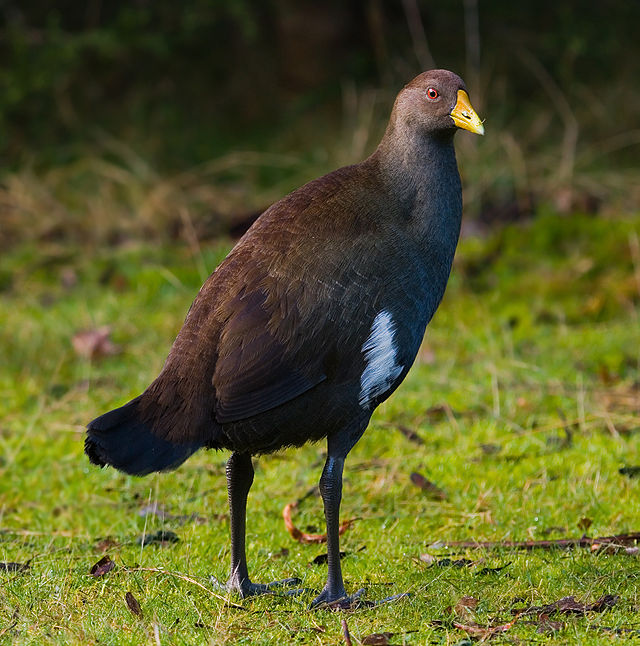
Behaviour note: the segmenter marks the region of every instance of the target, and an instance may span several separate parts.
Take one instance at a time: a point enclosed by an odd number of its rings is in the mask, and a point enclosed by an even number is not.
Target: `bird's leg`
[[[347,596],[343,582],[340,559],[339,538],[339,513],[342,494],[342,477],[345,457],[361,435],[361,431],[348,442],[340,441],[334,442],[330,437],[328,444],[328,455],[319,484],[319,488],[323,499],[327,533],[328,576],[326,585],[318,597],[312,602],[311,607],[326,606],[337,608],[342,607],[350,607],[364,591],[360,590],[351,597]]]
[[[254,583],[249,580],[245,546],[246,526],[246,506],[248,494],[254,478],[254,471],[250,454],[233,453],[227,463],[226,469],[231,527],[231,573],[226,586],[227,590],[237,592],[243,597],[253,596],[273,592],[273,588],[284,585],[294,585],[300,583],[300,579],[286,579],[282,581],[265,584]]]

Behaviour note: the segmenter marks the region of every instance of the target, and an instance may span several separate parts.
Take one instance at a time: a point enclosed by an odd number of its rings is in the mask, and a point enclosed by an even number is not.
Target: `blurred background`
[[[545,212],[608,214],[633,210],[639,204],[640,86],[639,3],[620,0],[596,3],[548,0],[517,3],[504,0],[369,0],[312,2],[301,0],[114,0],[0,1],[0,251],[21,242],[108,245],[136,239],[191,242],[242,232],[258,212],[298,185],[336,167],[362,159],[376,147],[397,91],[416,74],[435,66],[457,71],[467,83],[474,106],[487,123],[484,139],[458,135],[458,151],[465,189],[466,233]]]

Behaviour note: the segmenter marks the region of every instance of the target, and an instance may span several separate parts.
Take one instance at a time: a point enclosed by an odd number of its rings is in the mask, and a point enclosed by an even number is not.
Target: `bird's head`
[[[396,122],[401,121],[405,125],[434,134],[438,133],[455,132],[456,127],[481,135],[485,134],[482,122],[471,105],[464,83],[456,74],[446,70],[432,70],[420,74],[404,87],[398,95],[394,108],[394,115]]]

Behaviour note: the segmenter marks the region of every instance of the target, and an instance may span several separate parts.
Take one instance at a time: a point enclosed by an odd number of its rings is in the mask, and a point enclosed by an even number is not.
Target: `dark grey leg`
[[[311,607],[327,604],[334,607],[348,607],[362,594],[363,590],[359,590],[354,596],[348,597],[345,590],[342,575],[340,559],[339,538],[339,513],[342,494],[342,479],[345,457],[361,436],[366,426],[366,421],[361,429],[352,435],[338,439],[330,437],[328,441],[328,455],[319,484],[320,492],[323,499],[327,533],[328,576],[326,585],[318,597],[312,602]]]
[[[238,592],[243,598],[271,592],[279,585],[294,585],[299,583],[299,579],[286,579],[280,582],[275,582],[268,584],[257,584],[249,580],[245,546],[246,524],[246,506],[248,494],[254,478],[254,472],[250,454],[233,453],[227,463],[226,469],[231,527],[231,571],[226,590]]]
[[[246,521],[246,506],[248,494],[254,478],[254,471],[250,455],[233,453],[227,462],[226,470],[231,529],[231,571],[229,580],[227,584],[228,589],[238,591],[244,596],[243,592],[247,592],[252,583],[249,581],[245,547]]]

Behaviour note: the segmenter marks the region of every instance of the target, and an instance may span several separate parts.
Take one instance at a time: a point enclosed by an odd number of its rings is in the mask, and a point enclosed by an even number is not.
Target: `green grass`
[[[2,254],[0,269],[0,561],[30,562],[25,572],[0,572],[0,643],[33,644],[211,644],[343,644],[341,621],[345,617],[354,643],[375,632],[393,632],[392,644],[456,644],[466,637],[453,623],[506,623],[513,607],[547,604],[570,594],[589,604],[607,592],[621,597],[611,610],[582,617],[551,617],[563,624],[553,635],[540,634],[535,618],[522,618],[496,642],[594,644],[638,639],[638,633],[610,633],[603,628],[640,628],[640,563],[636,554],[576,550],[516,551],[444,548],[437,542],[467,540],[526,540],[581,535],[584,531],[593,536],[640,531],[640,480],[620,475],[619,467],[640,464],[640,288],[639,215],[613,219],[545,214],[526,226],[505,228],[484,240],[471,238],[462,242],[447,295],[428,331],[420,357],[401,389],[377,411],[370,427],[347,461],[342,518],[358,518],[342,539],[347,590],[365,587],[370,600],[407,591],[413,596],[395,604],[340,613],[306,610],[314,593],[295,598],[273,596],[227,603],[208,578],[227,576],[229,544],[223,453],[201,452],[175,472],[138,479],[91,467],[82,453],[83,427],[89,419],[139,393],[156,374],[206,272],[224,257],[228,244],[197,252],[181,247],[126,246],[89,252],[62,246],[20,246]],[[260,582],[297,575],[309,589],[321,589],[327,566],[311,563],[325,548],[294,543],[285,530],[281,510],[318,483],[325,446],[318,445],[259,458],[249,505],[248,551],[252,575]],[[91,361],[75,354],[71,340],[78,331],[108,325],[120,353]],[[302,502],[293,519],[300,528],[323,528],[321,501],[315,495]],[[172,545],[139,547],[136,538],[162,529],[175,531],[180,540]],[[446,501],[430,498],[410,481],[415,470],[447,492]],[[470,568],[430,564],[418,558],[422,555],[472,559]],[[465,594],[479,599],[472,617],[465,619],[451,611]],[[117,567],[103,577],[93,579],[88,570],[106,553]],[[139,510],[156,502],[178,518],[141,517]],[[144,617],[134,616],[124,601],[128,591],[139,601]],[[425,440],[417,446],[397,430],[399,426],[410,427]],[[482,575],[482,567],[502,567],[501,571]]]

